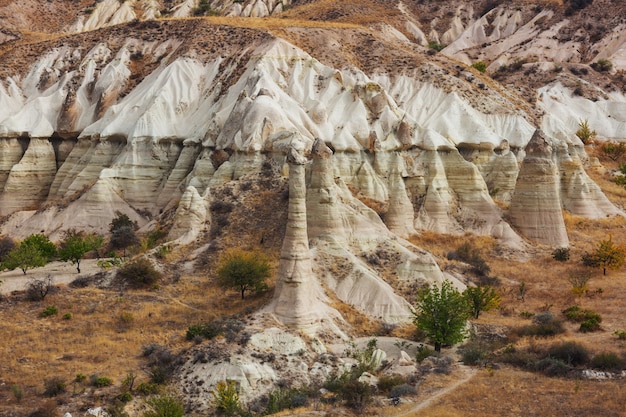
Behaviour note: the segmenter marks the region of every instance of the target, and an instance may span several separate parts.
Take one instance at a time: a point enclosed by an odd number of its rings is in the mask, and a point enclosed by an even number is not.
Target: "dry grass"
[[[542,377],[536,374],[508,369],[491,371],[482,370],[468,383],[461,386],[454,392],[442,398],[433,406],[423,411],[423,415],[434,417],[446,417],[476,415],[487,417],[492,416],[504,417],[509,416],[577,416],[581,417],[604,416],[623,416],[626,409],[626,398],[621,381],[610,381],[600,382]]]
[[[238,293],[220,291],[205,274],[184,275],[176,283],[165,283],[154,291],[129,291],[122,294],[118,291],[89,288],[75,289],[63,288],[40,303],[21,301],[15,296],[7,297],[0,312],[0,319],[4,325],[0,328],[0,353],[4,359],[0,367],[0,416],[11,410],[18,410],[25,415],[42,403],[43,384],[46,379],[58,377],[67,383],[71,396],[72,382],[77,374],[106,376],[113,379],[115,385],[104,390],[106,396],[117,394],[122,380],[130,369],[139,375],[139,382],[146,382],[145,362],[141,355],[143,346],[158,342],[175,352],[188,346],[184,336],[188,326],[224,316],[231,316],[255,311],[268,301],[272,290],[260,296],[249,296],[242,301]],[[103,401],[92,397],[92,391],[87,390],[83,395],[71,401],[91,406],[98,405]],[[57,305],[60,314],[46,318],[39,317],[46,305]],[[24,399],[17,405],[10,388],[14,383],[24,390]],[[72,313],[71,319],[62,318],[65,313]],[[178,258],[181,254],[173,254],[172,259]]]

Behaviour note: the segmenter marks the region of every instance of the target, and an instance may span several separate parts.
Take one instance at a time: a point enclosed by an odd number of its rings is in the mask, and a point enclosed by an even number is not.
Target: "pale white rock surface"
[[[209,206],[210,200],[210,194],[207,190],[204,196],[201,196],[193,186],[189,186],[181,197],[174,219],[173,224],[168,234],[168,240],[175,240],[181,244],[188,244],[194,241],[201,232],[207,230],[210,226],[211,222]]]

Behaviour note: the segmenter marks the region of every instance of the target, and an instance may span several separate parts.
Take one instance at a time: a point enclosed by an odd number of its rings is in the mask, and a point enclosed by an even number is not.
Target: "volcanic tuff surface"
[[[626,102],[623,92],[626,55],[623,3],[598,0],[581,11],[566,3],[347,1],[210,1],[204,10],[199,2],[144,0],[81,2],[0,1],[0,212],[3,232],[17,238],[42,231],[57,240],[69,227],[104,232],[117,210],[148,229],[156,221],[170,224],[169,238],[183,244],[202,243],[218,235],[217,225],[225,222],[215,202],[249,207],[253,191],[273,196],[267,210],[248,211],[239,230],[275,242],[286,229],[275,301],[263,312],[315,334],[326,320],[341,324],[340,314],[329,306],[329,294],[374,318],[393,324],[411,320],[410,304],[395,291],[404,285],[440,282],[446,277],[430,255],[404,239],[423,230],[455,234],[472,233],[494,236],[511,249],[523,249],[528,240],[553,246],[568,246],[562,210],[591,218],[622,215],[586,174],[587,155],[575,132],[581,119],[589,119],[601,140],[625,140]],[[589,66],[600,59],[610,59],[613,68],[598,72]],[[383,258],[394,275],[391,283],[376,267]],[[599,27],[597,17],[606,7],[616,12]],[[478,60],[486,62],[486,75],[469,66]],[[341,337],[343,331],[333,325],[325,329]],[[279,197],[289,183],[288,199]],[[203,13],[219,16],[190,18]]]

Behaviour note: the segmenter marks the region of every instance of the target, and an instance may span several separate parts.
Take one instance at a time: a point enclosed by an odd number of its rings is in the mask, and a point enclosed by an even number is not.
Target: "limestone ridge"
[[[289,193],[288,220],[280,256],[276,287],[272,304],[270,310],[282,324],[314,334],[319,330],[324,318],[330,318],[330,308],[321,300],[322,294],[312,269],[307,229],[307,217],[305,171],[306,159],[293,148],[289,149],[286,160],[289,166]]]
[[[525,149],[526,155],[522,163],[516,184],[515,193],[511,202],[510,217],[512,224],[518,228],[525,236],[537,242],[549,245],[566,247],[569,243],[563,218],[559,190],[559,177],[557,167],[552,158],[553,149],[542,130],[537,129]]]

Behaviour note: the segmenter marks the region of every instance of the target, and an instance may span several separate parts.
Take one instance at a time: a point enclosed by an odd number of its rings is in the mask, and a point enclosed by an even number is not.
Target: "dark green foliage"
[[[138,227],[136,223],[132,222],[128,216],[118,211],[115,211],[116,217],[111,222],[109,226],[109,230],[111,233],[111,238],[109,244],[110,249],[116,250],[117,249],[124,249],[124,259],[126,256],[126,248],[139,244],[139,240],[135,233]]]
[[[53,377],[44,381],[44,395],[48,397],[54,397],[66,391],[66,383],[59,377]]]
[[[35,248],[48,262],[54,259],[57,251],[55,246],[45,235],[41,234],[34,234],[29,236],[21,242],[20,246],[29,246]]]
[[[570,259],[570,248],[568,247],[559,247],[561,248],[556,248],[552,253],[552,258],[557,261],[564,262]]]
[[[261,253],[255,252],[243,251],[236,248],[225,253],[221,258],[217,272],[218,276],[218,286],[225,288],[232,288],[238,290],[241,294],[243,300],[246,292],[252,290],[259,292],[268,288],[264,280],[270,276],[271,267],[268,258]]]
[[[192,340],[197,337],[200,336],[206,339],[210,340],[219,335],[223,333],[222,323],[219,321],[203,324],[197,324],[189,326],[186,335],[186,340]]]
[[[551,377],[566,376],[571,370],[570,366],[569,366],[563,361],[559,359],[550,357],[547,357],[540,360],[534,364],[534,370],[539,371],[546,375]]]
[[[607,371],[616,371],[624,369],[626,364],[623,358],[613,352],[603,352],[594,356],[591,361],[591,366],[596,369]]]
[[[582,323],[586,321],[590,321],[598,323],[602,323],[602,316],[594,311],[582,308],[581,309],[579,305],[575,304],[574,305],[563,310],[563,313],[568,320],[578,323]]]
[[[466,300],[458,290],[454,287],[450,281],[446,280],[442,283],[441,288],[435,286],[419,292],[416,308],[414,322],[418,329],[424,332],[425,336],[435,345],[435,351],[439,352],[442,346],[451,345],[462,341],[466,336],[466,322],[470,315],[470,312]]]
[[[106,387],[112,385],[113,382],[111,378],[107,377],[102,377],[95,374],[90,376],[90,381],[93,386],[103,388],[101,387]]]
[[[146,287],[151,286],[157,283],[161,277],[161,273],[155,269],[151,262],[146,258],[141,257],[123,265],[117,272],[117,278],[124,280],[126,282],[133,287]]]
[[[487,286],[477,286],[475,287],[467,287],[463,294],[469,306],[472,315],[476,320],[482,311],[490,311],[500,306],[501,298],[494,288]]]
[[[73,229],[71,229],[65,232],[64,238],[59,247],[58,254],[60,260],[66,262],[68,261],[77,266],[77,272],[80,273],[80,261],[90,251],[99,249],[103,243],[103,237],[93,234],[87,234],[83,232],[79,232]]]
[[[115,217],[111,221],[109,225],[109,231],[112,233],[122,228],[130,228],[136,230],[138,227],[136,223],[130,220],[130,218],[125,214],[119,211],[115,211]]]
[[[150,409],[143,414],[143,417],[180,417],[184,416],[184,407],[182,401],[177,397],[171,394],[167,394],[148,399],[146,402]]]
[[[369,384],[353,379],[346,383],[342,390],[341,395],[347,406],[359,412],[361,412],[372,400],[372,390]]]
[[[58,314],[58,309],[57,307],[53,305],[48,305],[50,306],[45,307],[41,314],[42,317],[47,317]]]
[[[595,319],[589,319],[580,323],[579,331],[582,333],[585,333],[597,331],[601,330],[600,323]]]
[[[167,382],[173,373],[175,365],[176,356],[170,352],[168,348],[154,343],[142,348],[142,355],[148,359],[148,362],[150,381],[155,384],[163,384]]]
[[[6,269],[13,270],[17,268],[21,269],[24,274],[30,269],[46,265],[47,259],[36,246],[19,244],[20,245],[9,252],[2,263],[2,269]]]
[[[154,383],[148,382],[143,382],[138,385],[136,389],[136,392],[145,396],[150,395],[156,394],[159,390],[159,385]]]
[[[626,154],[626,144],[619,142],[620,143],[612,142],[607,142],[600,145],[600,150],[603,155],[616,162],[621,160]]]
[[[573,366],[585,365],[589,363],[590,356],[588,351],[584,346],[576,342],[569,341],[553,344],[548,350],[548,356],[561,361],[568,365]]]

